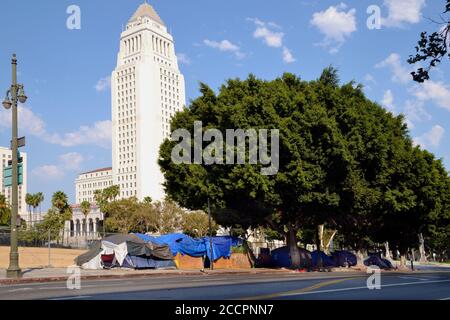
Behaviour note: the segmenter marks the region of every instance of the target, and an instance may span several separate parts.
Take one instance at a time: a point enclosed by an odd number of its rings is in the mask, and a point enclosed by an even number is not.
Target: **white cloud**
[[[350,37],[353,32],[357,31],[356,13],[356,9],[353,8],[346,12],[347,6],[343,3],[336,6],[330,6],[327,10],[314,13],[310,23],[317,28],[321,33],[325,35],[325,38],[321,45],[330,48],[330,53],[336,53],[349,36]]]
[[[411,74],[412,70],[404,66],[401,60],[400,55],[396,53],[392,53],[383,61],[379,63],[374,67],[379,68],[389,68],[392,73],[392,81],[399,83],[405,84],[412,80]]]
[[[445,129],[441,126],[439,125],[435,125],[430,131],[421,136],[414,139],[414,143],[415,145],[419,145],[423,148],[432,147],[436,148],[440,146],[441,143],[445,133]]]
[[[376,82],[374,78],[371,74],[366,74],[364,78],[364,81],[370,83],[372,83],[376,84]]]
[[[41,117],[33,112],[32,109],[20,104],[18,108],[19,126],[21,132],[38,137],[44,141],[53,144],[59,145],[65,147],[69,147],[81,145],[94,145],[106,148],[111,148],[111,137],[112,133],[111,126],[111,121],[100,121],[95,123],[91,126],[82,126],[76,131],[69,133],[62,134],[56,133],[49,133],[46,128],[46,124]],[[11,128],[11,112],[2,108],[0,110],[0,128]]]
[[[292,52],[288,47],[284,45],[284,38],[285,34],[281,31],[282,27],[277,24],[273,22],[264,22],[257,18],[247,18],[246,20],[255,23],[256,28],[253,34],[253,38],[262,40],[265,45],[272,48],[282,48],[282,55],[284,63],[294,63],[296,60]]]
[[[425,6],[425,0],[384,0],[384,5],[388,10],[388,16],[382,19],[382,25],[389,27],[401,27],[407,24],[415,24],[420,22],[422,18],[422,10]]]
[[[65,175],[64,171],[58,166],[54,165],[45,165],[36,168],[32,171],[32,175],[37,177],[41,179],[50,180],[62,179]]]
[[[38,115],[34,114],[32,110],[20,104],[18,107],[18,124],[20,129],[24,132],[32,135],[39,136],[44,136],[46,132],[45,123]],[[10,111],[0,108],[0,127],[5,128],[11,128],[12,119]]]
[[[106,77],[99,80],[95,86],[96,91],[101,92],[106,90],[111,87],[111,77],[109,76],[110,77]]]
[[[40,179],[47,180],[54,180],[61,179],[65,177],[67,171],[77,171],[81,170],[81,164],[85,161],[84,157],[80,154],[76,152],[71,152],[59,156],[59,163],[55,165],[44,165],[36,168],[32,171],[32,175]]]
[[[423,102],[415,100],[416,101],[407,100],[405,104],[404,110],[404,114],[406,118],[409,128],[412,129],[415,127],[414,123],[417,122],[430,121],[433,117],[425,110]]]
[[[111,147],[112,129],[112,122],[108,120],[96,122],[93,126],[81,126],[77,131],[66,133],[62,135],[58,134],[54,134],[50,136],[48,136],[45,140],[50,143],[60,145],[64,147],[72,147],[82,145],[95,145],[107,148]]]
[[[75,152],[70,152],[72,153],[67,153],[60,156],[59,159],[63,168],[67,170],[76,171],[82,170],[81,169],[81,165],[84,161],[85,160],[83,156],[79,153]]]
[[[230,52],[234,54],[237,58],[241,59],[245,57],[245,55],[240,51],[240,47],[237,45],[228,40],[223,40],[219,42],[206,39],[205,41],[204,39],[204,44],[209,47],[216,49],[223,52]]]
[[[283,47],[283,61],[286,63],[292,63],[296,61],[292,53],[287,47]]]
[[[415,96],[421,101],[433,101],[439,106],[450,111],[450,91],[448,86],[441,82],[437,82],[430,80],[422,84],[416,86],[413,91]]]
[[[191,60],[186,54],[182,53],[178,53],[177,56],[178,62],[181,64],[189,65],[191,64]]]
[[[388,91],[385,91],[382,101],[382,104],[385,108],[394,113],[396,112],[396,108],[394,102],[394,98],[393,94],[391,90],[386,90]]]
[[[265,44],[270,47],[279,48],[283,47],[283,42],[284,34],[283,32],[271,30],[271,28],[280,29],[280,26],[272,22],[267,23],[260,20],[256,18],[249,18],[246,20],[254,22],[256,26],[256,30],[254,31],[253,36],[256,39],[262,39]]]

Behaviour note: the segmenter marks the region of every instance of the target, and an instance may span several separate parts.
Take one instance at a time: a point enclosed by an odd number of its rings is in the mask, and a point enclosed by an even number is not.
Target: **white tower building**
[[[181,111],[185,104],[185,85],[184,78],[179,69],[173,39],[164,23],[154,9],[146,1],[138,9],[129,21],[121,35],[117,66],[111,76],[112,98],[112,112],[113,136],[112,157],[113,185],[120,185],[120,198],[126,198],[134,196],[141,200],[149,195],[154,200],[160,200],[164,199],[163,182],[163,177],[158,164],[159,148],[165,138],[170,136],[170,119],[177,111]]]

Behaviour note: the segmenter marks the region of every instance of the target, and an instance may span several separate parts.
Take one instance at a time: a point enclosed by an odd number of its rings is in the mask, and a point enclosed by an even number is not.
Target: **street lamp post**
[[[18,216],[18,138],[18,102],[25,103],[27,99],[25,94],[23,85],[17,83],[17,59],[15,53],[12,58],[12,83],[11,88],[7,91],[5,99],[3,102],[4,109],[12,109],[12,142],[11,146],[12,156],[12,199],[11,203],[12,207],[11,222],[10,259],[10,264],[7,270],[7,277],[12,278],[17,278],[21,276],[21,270],[19,266],[18,239],[18,224],[17,220]]]
[[[208,196],[208,214],[209,226],[210,244],[210,269],[213,270],[214,270],[213,251],[213,244],[212,225],[212,219],[211,215],[210,200]]]

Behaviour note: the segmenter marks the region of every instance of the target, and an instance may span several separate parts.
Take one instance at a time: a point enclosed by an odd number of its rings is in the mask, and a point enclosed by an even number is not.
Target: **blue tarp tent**
[[[322,263],[322,266],[327,267],[333,267],[335,264],[332,258],[324,253],[323,251],[320,251]],[[318,255],[317,251],[313,251],[311,254],[313,267],[318,265]]]
[[[333,261],[334,259],[335,266],[340,267],[347,267],[356,266],[357,264],[357,259],[356,255],[348,251],[336,251],[332,253]]]
[[[142,234],[135,234],[140,238],[145,241],[156,243],[161,245],[165,244],[169,246],[171,251],[174,256],[178,254],[186,255],[194,257],[211,256],[210,247],[210,238],[206,237],[199,239],[195,239],[183,234],[170,234],[158,237],[154,237]],[[213,248],[213,252],[212,256],[214,261],[218,260],[221,258],[230,258],[231,254],[231,247],[240,245],[241,241],[239,239],[227,236],[222,237],[212,237]]]

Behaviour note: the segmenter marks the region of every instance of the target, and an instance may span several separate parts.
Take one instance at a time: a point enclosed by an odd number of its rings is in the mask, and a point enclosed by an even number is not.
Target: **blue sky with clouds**
[[[250,72],[264,79],[272,79],[286,72],[292,72],[307,80],[318,78],[323,68],[331,64],[338,68],[343,82],[354,80],[365,85],[365,91],[368,96],[394,112],[406,114],[415,141],[434,153],[450,167],[449,137],[450,133],[450,65],[447,61],[431,74],[433,79],[424,85],[416,85],[409,76],[412,68],[405,62],[414,49],[421,30],[436,31],[439,27],[428,19],[438,19],[444,7],[444,0],[372,0],[368,1],[292,0],[244,0],[213,1],[207,0],[150,0],[173,34],[182,71],[186,77],[187,97],[193,100],[198,94],[198,84],[201,80],[216,89],[228,78],[246,77]],[[25,84],[29,100],[20,110],[20,134],[28,136],[26,150],[29,154],[29,192],[45,192],[48,201],[55,190],[63,190],[74,200],[74,180],[79,172],[111,165],[110,128],[110,91],[108,78],[115,67],[121,29],[143,0],[108,1],[104,0],[26,0],[2,0],[0,15],[0,89],[6,89],[10,82],[10,54],[17,52],[19,60],[19,81]],[[81,9],[81,30],[69,30],[66,26],[68,5],[77,4]],[[10,113],[0,110],[0,145],[8,146],[10,138]],[[371,5],[377,5],[381,10],[381,29],[369,30],[366,23],[369,16],[366,9]]]

